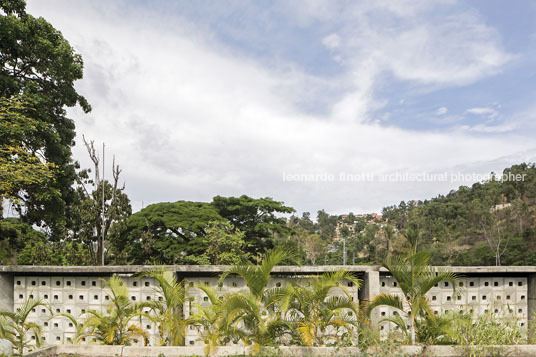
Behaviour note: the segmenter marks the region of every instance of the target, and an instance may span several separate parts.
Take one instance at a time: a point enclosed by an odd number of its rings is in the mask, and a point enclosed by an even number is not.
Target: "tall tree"
[[[302,237],[303,243],[303,247],[305,251],[306,257],[311,263],[313,265],[315,265],[319,257],[326,253],[327,249],[327,244],[322,240],[318,234],[305,234],[303,238]]]
[[[94,264],[104,265],[105,242],[111,248],[110,240],[119,239],[120,234],[126,230],[128,218],[132,212],[129,198],[124,191],[126,185],[119,186],[119,179],[121,172],[120,166],[115,164],[115,156],[112,162],[112,182],[105,180],[100,169],[100,159],[92,141],[88,142],[83,138],[84,143],[94,166],[94,177],[90,178],[90,170],[82,170],[77,177],[78,184],[77,189],[78,199],[73,206],[73,215],[74,219],[72,233],[70,237],[74,242],[81,242],[89,247]],[[121,254],[121,252],[108,250],[108,254]]]
[[[148,206],[128,218],[127,229],[120,238],[111,242],[115,251],[124,251],[126,260],[120,263],[144,264],[149,263],[176,264],[196,264],[196,258],[206,252],[209,244],[205,238],[210,222],[225,221],[211,204],[200,202],[180,201],[172,203],[159,203]]]
[[[71,148],[74,144],[75,131],[74,122],[66,116],[65,107],[72,107],[78,104],[87,113],[91,109],[86,99],[75,90],[74,82],[83,76],[83,64],[81,56],[77,54],[62,34],[43,18],[36,18],[25,12],[25,0],[2,0],[0,6],[0,97],[9,98],[20,95],[25,101],[32,104],[26,115],[41,123],[30,148],[29,152],[41,152],[45,162],[55,165],[57,169],[54,173],[54,180],[45,186],[40,185],[28,187],[23,198],[23,203],[18,204],[19,210],[30,223],[49,226],[53,237],[60,238],[64,232],[70,213],[68,207],[75,197],[72,185],[75,179],[75,166],[71,157]]]
[[[336,229],[338,217],[336,216],[330,215],[323,210],[317,211],[317,222],[321,238],[327,241],[331,241],[334,237],[336,233]]]
[[[227,197],[217,196],[213,198],[212,204],[220,215],[230,221],[235,228],[245,233],[246,242],[249,244],[248,251],[253,256],[261,256],[268,250],[274,247],[274,242],[273,238],[275,233],[289,233],[290,231],[286,224],[286,220],[278,215],[292,213],[295,211],[292,207],[285,206],[283,202],[275,201],[269,197],[257,199],[243,195],[239,197]]]

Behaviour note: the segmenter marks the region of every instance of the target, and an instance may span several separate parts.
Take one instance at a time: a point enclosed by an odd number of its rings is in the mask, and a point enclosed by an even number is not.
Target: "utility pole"
[[[347,258],[346,251],[346,237],[343,237],[343,265],[346,265]]]
[[[105,195],[104,197],[105,191],[104,187],[105,183],[104,179],[105,173],[105,145],[103,141],[103,146],[102,169],[102,179],[101,183],[102,187],[102,196],[101,229],[101,250],[99,260],[100,265],[104,265],[104,250],[105,228]]]

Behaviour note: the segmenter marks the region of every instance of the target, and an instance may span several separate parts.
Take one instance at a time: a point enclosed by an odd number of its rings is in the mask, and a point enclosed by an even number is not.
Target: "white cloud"
[[[498,111],[492,108],[488,107],[474,107],[476,108],[471,108],[466,110],[467,113],[475,115],[484,116],[490,119],[494,119],[495,118],[499,115]]]
[[[476,124],[478,125],[470,126],[461,126],[462,129],[474,132],[481,133],[489,133],[498,134],[512,132],[516,128],[515,126],[510,124],[500,125],[494,125]]]
[[[325,15],[329,13],[329,20],[322,19],[338,26],[337,34],[338,40],[329,42],[336,45],[338,61],[348,69],[343,83],[349,89],[333,107],[333,116],[348,121],[375,121],[371,114],[386,103],[384,98],[378,98],[377,91],[387,85],[385,81],[387,76],[392,80],[412,83],[414,90],[424,90],[467,85],[501,72],[504,66],[511,62],[516,56],[503,50],[500,41],[500,36],[494,29],[486,24],[474,10],[458,10],[451,1],[438,2],[435,6],[425,1],[403,1],[397,2],[380,1],[376,2],[356,2],[329,9]],[[311,21],[318,21],[318,11],[311,11]],[[437,14],[440,10],[446,14],[439,18]],[[314,9],[319,9],[315,1]],[[300,6],[294,10],[300,12]]]
[[[341,40],[339,36],[335,33],[333,33],[327,36],[322,39],[322,43],[329,49],[334,49],[340,46]]]
[[[177,20],[172,25],[161,24],[149,14],[112,7],[105,12],[98,6],[83,2],[34,2],[30,3],[30,11],[47,18],[75,45],[85,60],[85,79],[76,84],[95,109],[88,117],[76,110],[69,111],[76,120],[78,135],[106,142],[108,153],[114,153],[123,168],[129,194],[139,209],[141,201],[209,200],[217,194],[234,195],[271,196],[303,210],[325,209],[336,212],[353,207],[354,212],[373,210],[404,199],[432,196],[444,186],[410,183],[295,183],[282,181],[282,173],[341,172],[357,173],[402,170],[443,170],[459,166],[469,168],[475,163],[487,162],[533,148],[531,140],[523,137],[473,135],[464,130],[440,133],[422,132],[378,125],[371,113],[386,104],[386,98],[375,98],[375,90],[381,84],[382,72],[391,71],[398,79],[448,85],[476,80],[499,70],[509,56],[499,50],[490,30],[463,22],[457,30],[452,23],[440,25],[448,29],[434,30],[432,25],[416,25],[397,34],[377,28],[363,28],[364,38],[354,38],[353,46],[342,49],[348,79],[335,78],[329,85],[341,86],[345,93],[332,104],[332,110],[326,115],[308,115],[294,106],[312,82],[322,83],[296,67],[286,70],[269,68],[243,56],[237,56],[223,44],[213,43],[210,35],[197,31],[191,24]],[[89,164],[82,146],[76,145],[75,157]]]
[[[439,116],[446,114],[448,111],[449,110],[445,107],[441,107],[439,108],[435,111],[435,113],[438,117]]]

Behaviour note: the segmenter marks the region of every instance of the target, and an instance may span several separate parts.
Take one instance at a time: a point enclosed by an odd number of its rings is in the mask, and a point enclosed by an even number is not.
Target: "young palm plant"
[[[208,297],[210,304],[209,306],[201,306],[200,304],[196,304],[196,314],[191,317],[187,322],[197,328],[201,338],[205,345],[205,355],[215,355],[217,351],[217,346],[226,344],[227,328],[224,323],[224,298],[220,298],[215,290],[208,286],[198,286],[197,288],[203,291]]]
[[[281,308],[284,312],[287,319],[292,322],[301,344],[307,346],[323,346],[327,340],[340,340],[343,335],[352,336],[357,326],[358,304],[352,300],[351,295],[342,283],[349,281],[359,287],[361,282],[355,276],[345,271],[341,270],[333,272],[326,272],[322,276],[309,279],[310,287],[295,283],[291,284],[286,290],[286,294],[281,304]],[[344,295],[334,295],[341,291]]]
[[[88,316],[83,323],[81,329],[82,330],[81,337],[93,336],[99,342],[106,345],[130,345],[136,338],[143,338],[145,345],[148,339],[148,333],[138,324],[133,322],[134,319],[143,317],[152,318],[148,315],[143,313],[142,305],[138,303],[132,303],[128,296],[126,284],[118,276],[113,276],[105,283],[110,290],[110,302],[105,313],[99,311],[91,310],[87,311]]]
[[[35,344],[38,348],[42,343],[41,332],[41,326],[34,322],[28,321],[29,314],[36,308],[40,306],[45,306],[44,302],[39,299],[27,299],[21,307],[14,312],[6,311],[0,311],[0,340],[6,340],[10,342],[16,351],[14,355],[22,356],[25,349],[31,346],[31,339],[29,340],[27,335],[30,333],[35,337]]]
[[[184,283],[178,281],[176,276],[173,272],[160,269],[142,275],[152,277],[156,279],[159,285],[154,291],[163,299],[156,299],[143,303],[143,308],[150,308],[154,314],[153,320],[157,324],[160,337],[160,345],[177,346],[184,345],[185,328],[187,324],[183,315],[183,305],[185,301],[185,290]]]
[[[71,322],[75,329],[75,334],[73,338],[71,339],[72,338],[67,339],[69,343],[74,344],[78,344],[82,338],[83,330],[84,324],[83,326],[83,321],[79,321],[83,316],[87,314],[88,313],[81,314],[78,318],[68,313],[59,313],[54,315],[55,316],[60,317],[64,317],[69,320],[70,324]]]
[[[259,353],[261,347],[269,344],[289,330],[289,324],[283,320],[276,306],[285,294],[285,287],[268,287],[271,277],[271,272],[274,267],[285,259],[290,257],[289,253],[280,249],[274,249],[263,258],[261,265],[246,265],[234,266],[220,276],[220,282],[224,281],[228,276],[236,275],[242,278],[246,283],[248,290],[230,294],[226,298],[222,307],[224,311],[224,326],[231,331],[233,335],[239,338],[247,345],[253,345],[253,354]]]
[[[388,294],[383,293],[372,299],[367,307],[367,311],[369,315],[375,307],[383,305],[389,306],[397,309],[405,313],[409,320],[409,328],[410,342],[414,345],[416,341],[416,320],[431,315],[431,312],[426,294],[437,284],[443,281],[447,281],[451,283],[454,295],[456,292],[456,287],[457,275],[442,269],[435,269],[429,265],[430,255],[428,252],[414,252],[402,258],[390,257],[383,265],[397,281],[400,288],[402,290],[403,298],[398,295]],[[384,319],[400,326],[403,331],[407,331],[404,320],[400,318]],[[404,304],[408,305],[406,310]]]

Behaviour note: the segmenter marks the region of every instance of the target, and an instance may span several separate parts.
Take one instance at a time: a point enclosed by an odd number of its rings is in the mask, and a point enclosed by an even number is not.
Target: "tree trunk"
[[[413,314],[411,314],[411,324],[410,328],[411,338],[411,344],[414,345],[416,344],[415,322],[415,318]]]

